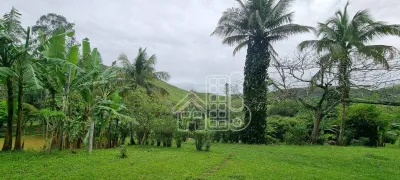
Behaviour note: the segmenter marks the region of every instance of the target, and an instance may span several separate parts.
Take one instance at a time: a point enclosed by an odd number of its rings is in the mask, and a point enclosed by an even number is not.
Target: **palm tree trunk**
[[[7,151],[12,149],[12,132],[14,117],[14,98],[12,81],[11,77],[8,77],[6,80],[7,92],[7,102],[8,116],[7,125],[4,143],[3,144],[2,151]]]
[[[350,83],[348,71],[349,62],[347,58],[346,58],[340,62],[339,79],[339,84],[342,90],[342,100],[341,98],[342,106],[342,110],[340,126],[339,137],[339,142],[338,140],[339,145],[343,145],[345,144],[344,139],[345,128],[347,113],[348,104],[350,88]]]
[[[89,117],[90,122],[89,137],[88,148],[88,152],[91,153],[93,148],[93,141],[94,137],[93,139],[94,132],[94,128],[95,124],[94,125],[94,120],[93,120]]]
[[[22,77],[20,77],[18,83],[18,105],[17,110],[18,114],[17,121],[16,138],[15,143],[14,150],[23,150],[22,143],[22,115],[23,117],[22,108],[23,88],[23,81]],[[23,74],[21,73],[20,73],[21,75]]]
[[[346,90],[344,90],[342,96],[342,110],[340,126],[339,139],[339,145],[344,145],[344,138],[345,126],[347,114],[348,103],[347,100],[349,98],[348,91]]]
[[[244,81],[243,88],[244,100],[244,104],[249,108],[250,112],[244,107],[245,118],[244,122],[248,125],[242,132],[241,138],[243,143],[256,144],[261,144],[265,142],[264,133],[266,126],[266,114],[267,106],[266,108],[267,82],[267,71],[269,64],[270,60],[270,56],[267,50],[267,43],[257,39],[251,39],[248,46],[244,70]]]

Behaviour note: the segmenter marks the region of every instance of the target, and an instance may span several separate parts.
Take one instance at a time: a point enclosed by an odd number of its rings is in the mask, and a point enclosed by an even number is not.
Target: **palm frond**
[[[24,71],[24,79],[25,83],[31,85],[28,87],[33,87],[35,89],[40,89],[42,88],[42,84],[38,78],[37,72],[34,67],[32,63],[25,63],[22,68]]]
[[[288,36],[302,33],[309,32],[315,32],[315,29],[312,27],[299,25],[297,24],[285,24],[287,25],[283,25],[271,30],[270,33],[272,35],[281,35]]]
[[[235,55],[244,47],[248,45],[249,41],[250,40],[246,40],[238,44],[235,48],[233,52],[233,55]]]
[[[397,55],[399,54],[399,50],[394,47],[390,46],[382,45],[370,45],[368,46],[364,46],[359,48],[358,51],[361,54],[367,57],[367,58],[371,58],[377,63],[382,64],[385,68],[389,69],[389,63],[388,61],[392,59]]]
[[[126,54],[123,53],[119,55],[118,58],[118,62],[119,60],[122,64],[123,68],[131,69],[132,67],[132,65],[129,60]]]
[[[15,74],[15,73],[11,68],[7,67],[0,67],[0,78],[3,79],[8,77],[9,76],[14,76]]]
[[[154,74],[156,79],[163,80],[161,81],[166,81],[170,79],[170,74],[168,72],[162,71],[158,71],[160,72],[155,72]]]
[[[272,10],[271,15],[277,17],[287,12],[287,11],[290,7],[294,0],[281,0],[279,1],[278,1]]]
[[[223,44],[227,44],[233,46],[231,45],[238,44],[239,44],[243,42],[243,41],[247,41],[247,40],[249,36],[247,35],[236,35],[227,37],[223,40]]]

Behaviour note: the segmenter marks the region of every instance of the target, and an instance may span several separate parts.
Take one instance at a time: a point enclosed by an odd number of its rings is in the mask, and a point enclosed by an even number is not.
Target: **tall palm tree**
[[[236,0],[239,6],[230,8],[225,11],[220,19],[216,28],[212,35],[220,35],[223,39],[223,44],[236,45],[233,53],[234,55],[241,49],[247,46],[247,53],[244,70],[245,77],[243,86],[244,100],[245,105],[250,109],[250,112],[245,111],[245,122],[249,126],[243,131],[242,140],[245,143],[264,143],[264,132],[266,125],[266,107],[267,82],[266,80],[268,75],[267,70],[271,60],[276,58],[277,54],[273,47],[273,43],[286,39],[291,35],[312,31],[313,28],[291,23],[295,12],[288,12],[290,6],[293,0],[280,0],[276,2],[276,0]]]
[[[316,34],[321,39],[305,41],[299,44],[299,49],[311,48],[315,49],[318,53],[323,54],[322,61],[326,61],[330,64],[329,68],[335,67],[338,69],[339,79],[339,86],[342,92],[342,113],[339,138],[339,143],[343,144],[344,127],[349,97],[350,87],[350,68],[353,63],[353,59],[354,55],[360,56],[371,59],[387,68],[389,68],[388,60],[393,59],[394,55],[398,50],[392,46],[380,45],[369,45],[370,42],[378,38],[389,35],[400,36],[400,25],[390,25],[385,22],[379,21],[375,21],[371,16],[368,10],[363,10],[359,11],[350,19],[347,8],[348,8],[349,3],[347,3],[343,11],[337,11],[334,16],[330,18],[324,23],[318,23]]]
[[[128,58],[125,54],[121,54],[117,59],[122,63],[123,69],[123,74],[125,79],[131,87],[135,88],[138,86],[145,88],[147,91],[148,96],[152,93],[158,92],[163,95],[167,95],[169,94],[167,90],[157,85],[154,80],[160,80],[164,81],[169,80],[170,76],[168,72],[159,71],[155,71],[156,58],[155,54],[149,57],[147,54],[146,49],[139,48],[138,53],[134,61],[130,62]],[[133,136],[133,123],[130,123],[130,143],[135,144]]]
[[[159,92],[163,94],[168,94],[168,92],[163,88],[154,83],[154,80],[158,80],[167,81],[170,77],[169,72],[159,71],[155,71],[155,65],[157,61],[156,55],[154,54],[148,57],[146,49],[139,48],[138,54],[137,55],[133,62],[130,62],[128,58],[125,54],[121,54],[117,59],[122,63],[125,77],[125,80],[129,81],[133,86],[139,85],[147,90],[148,94],[156,92]]]

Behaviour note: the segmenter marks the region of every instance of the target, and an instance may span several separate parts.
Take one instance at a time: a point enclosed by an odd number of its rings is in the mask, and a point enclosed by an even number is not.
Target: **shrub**
[[[358,139],[352,139],[350,143],[351,146],[367,146],[369,142],[369,138],[365,137],[361,137]]]
[[[206,151],[209,151],[211,144],[212,136],[213,136],[212,132],[205,130],[203,131],[197,131],[193,132],[194,134],[196,149],[196,150],[201,151],[204,145],[205,143],[206,145]]]
[[[176,144],[177,148],[180,148],[183,140],[185,138],[186,134],[186,132],[181,131],[177,131],[174,133],[174,137]]]
[[[365,146],[374,146],[383,145],[383,140],[389,126],[389,123],[387,119],[381,117],[381,112],[373,105],[357,104],[350,106],[348,115],[346,123],[347,126],[346,133],[348,141],[352,144],[354,140],[361,140],[361,138],[368,138],[368,142],[364,142],[365,139],[362,140]]]
[[[213,142],[220,142],[224,134],[224,132],[217,131],[216,133],[215,131],[213,138]]]
[[[211,146],[211,141],[210,139],[206,140],[205,144],[206,146],[206,147],[205,151],[209,151]]]
[[[267,114],[268,116],[272,116],[277,115],[285,117],[294,117],[298,113],[300,109],[299,108],[300,106],[294,101],[287,100],[285,101],[277,102],[268,107]]]
[[[287,144],[302,145],[307,144],[309,141],[310,137],[309,132],[308,134],[309,129],[306,123],[302,122],[299,122],[299,123],[292,127],[284,136],[285,141]]]
[[[393,131],[389,131],[385,134],[384,139],[385,139],[385,143],[395,144],[399,136],[399,134],[397,132]]]
[[[128,157],[127,154],[127,145],[126,144],[122,144],[120,147],[120,158],[127,158]]]
[[[391,124],[389,129],[390,129],[385,135],[385,143],[388,143],[395,144],[398,139],[400,135],[400,123],[393,123]]]
[[[7,120],[8,116],[7,115],[7,106],[5,101],[0,101],[0,129],[2,129],[3,125]]]
[[[217,131],[213,133],[212,142],[218,142],[229,143],[227,142],[234,143],[238,143],[239,141],[239,132],[230,130],[226,131]]]
[[[288,132],[297,124],[300,122],[296,118],[288,117],[277,116],[267,117],[267,127],[265,131],[266,142],[269,144],[284,142],[285,140],[284,135]]]

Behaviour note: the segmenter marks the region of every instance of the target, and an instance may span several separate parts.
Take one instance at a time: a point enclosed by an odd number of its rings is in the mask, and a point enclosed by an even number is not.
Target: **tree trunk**
[[[18,83],[18,98],[17,113],[18,111],[17,120],[16,137],[14,148],[14,150],[23,150],[22,143],[22,120],[23,112],[22,107],[23,89],[23,79],[20,79],[22,78],[21,76],[19,80]],[[21,75],[23,74],[21,73],[20,73]]]
[[[344,136],[345,126],[345,122],[347,114],[347,104],[344,100],[342,103],[342,109],[341,120],[340,125],[339,138],[338,144],[340,145],[344,145]],[[345,98],[344,94],[343,97],[344,98]]]
[[[11,77],[8,77],[6,80],[7,92],[7,103],[8,117],[6,131],[4,143],[2,149],[2,151],[7,151],[12,149],[12,133],[14,117],[14,98],[12,81]]]
[[[135,145],[134,137],[133,126],[133,122],[130,122],[130,143],[131,145]]]
[[[144,130],[143,138],[142,139],[140,145],[144,145],[145,143],[146,137],[147,139],[146,134],[147,136],[146,130]]]
[[[265,139],[264,135],[266,126],[266,112],[267,108],[266,104],[267,94],[267,71],[269,64],[270,60],[270,56],[267,52],[267,43],[259,39],[255,39],[251,38],[249,42],[247,52],[244,70],[244,80],[243,89],[244,99],[244,103],[247,108],[244,108],[245,118],[244,122],[245,122],[247,126],[242,132],[241,138],[243,143],[256,144],[260,144],[265,143]]]
[[[69,116],[68,97],[69,92],[70,80],[71,66],[68,66],[68,69],[66,73],[66,81],[64,89],[63,107],[63,110],[66,115]],[[63,126],[64,128],[64,124],[65,123],[61,122],[60,133],[60,143],[59,150],[61,150],[63,149],[64,139],[64,131]]]
[[[94,127],[95,123],[94,125],[94,119],[93,121],[90,117],[89,120],[91,120],[90,122],[89,137],[88,148],[88,152],[90,153],[92,152],[93,144]]]
[[[64,134],[63,130],[64,122],[61,122],[59,136],[59,150],[62,150],[63,149],[64,139]]]
[[[344,58],[346,59],[341,60],[340,64],[339,81],[339,86],[341,87],[342,93],[342,100],[341,98],[342,106],[342,110],[340,126],[339,137],[339,142],[338,140],[339,145],[343,145],[345,144],[344,139],[345,127],[345,123],[347,115],[348,102],[350,89],[350,83],[348,71],[349,62],[348,58]]]
[[[323,116],[321,110],[319,109],[316,114],[316,115],[315,119],[312,133],[311,138],[311,143],[314,144],[317,142],[317,139],[319,135],[320,127],[320,123],[322,119]]]

